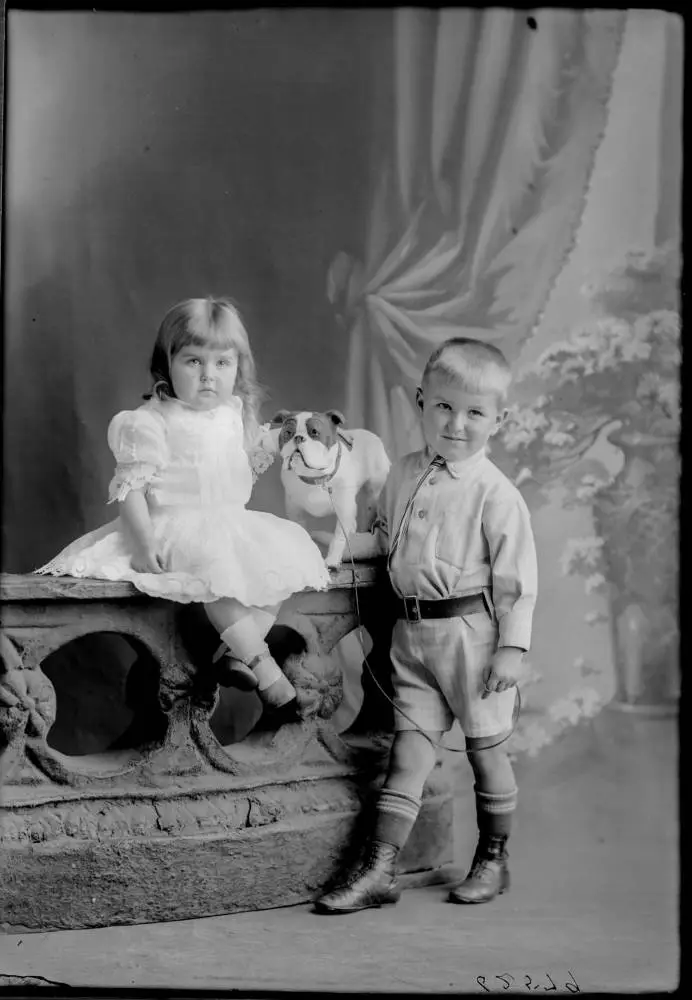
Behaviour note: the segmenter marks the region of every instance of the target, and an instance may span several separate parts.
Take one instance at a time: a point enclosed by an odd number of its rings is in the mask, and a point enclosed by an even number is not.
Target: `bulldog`
[[[307,528],[307,516],[322,517],[337,513],[336,529],[328,540],[328,549],[325,560],[327,567],[334,569],[341,563],[347,546],[347,537],[356,532],[359,503],[364,506],[367,524],[363,526],[367,531],[374,517],[378,499],[390,469],[390,462],[381,439],[366,429],[345,430],[345,417],[338,411],[332,409],[324,413],[304,411],[292,412],[283,409],[274,416],[270,428],[271,445],[264,444],[268,451],[272,444],[281,457],[281,478],[285,493],[286,516]]]

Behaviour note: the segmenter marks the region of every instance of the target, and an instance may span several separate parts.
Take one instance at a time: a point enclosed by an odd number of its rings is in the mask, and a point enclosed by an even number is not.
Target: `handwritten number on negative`
[[[550,992],[557,991],[557,987],[549,973],[545,973],[547,979],[550,984],[549,986],[543,985],[540,982],[534,983],[531,976],[527,974],[524,975],[525,983],[525,988],[529,991],[543,989],[544,992]],[[581,992],[580,988],[572,972],[568,971],[570,980],[564,984],[567,991],[573,994]],[[515,981],[514,977],[508,973],[493,976],[493,978],[503,983],[503,989],[506,990],[510,989],[510,983]],[[481,988],[486,992],[491,992],[491,990],[487,985],[487,977],[482,975],[476,976],[476,981]]]

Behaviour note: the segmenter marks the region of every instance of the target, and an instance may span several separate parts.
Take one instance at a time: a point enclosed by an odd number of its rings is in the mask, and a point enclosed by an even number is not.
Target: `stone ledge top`
[[[29,574],[1,573],[0,578],[0,602],[60,600],[98,600],[140,598],[144,600],[155,600],[141,593],[134,585],[123,581],[110,581],[88,578],[58,577]],[[372,586],[386,578],[386,559],[380,558],[355,563],[356,580],[359,586]],[[349,565],[344,565],[332,574],[328,590],[351,588],[354,582],[354,569]]]

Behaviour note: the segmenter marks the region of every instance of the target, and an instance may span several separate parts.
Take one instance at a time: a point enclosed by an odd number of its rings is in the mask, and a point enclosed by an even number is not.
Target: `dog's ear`
[[[279,410],[271,420],[271,427],[277,427],[283,425],[287,418],[291,416],[291,411],[285,410]]]
[[[345,424],[345,418],[343,414],[339,411],[335,410],[326,410],[326,416],[337,426]]]

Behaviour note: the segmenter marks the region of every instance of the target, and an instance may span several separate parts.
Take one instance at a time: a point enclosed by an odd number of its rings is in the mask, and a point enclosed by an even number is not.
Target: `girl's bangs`
[[[219,350],[228,349],[234,349],[239,355],[247,352],[247,339],[239,318],[226,308],[221,314],[210,321],[205,317],[192,316],[185,325],[184,333],[177,347],[177,351],[187,346],[206,347]]]

